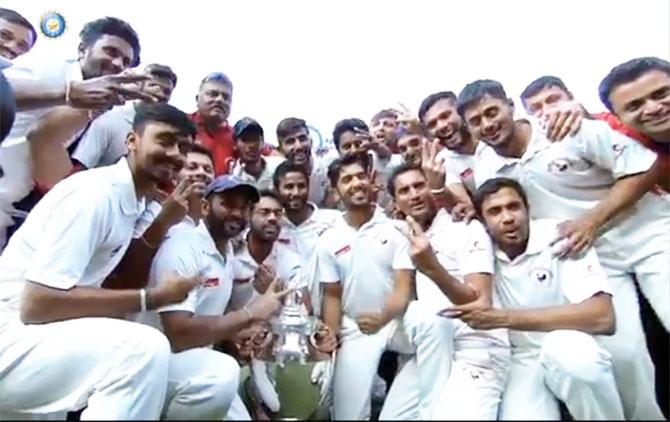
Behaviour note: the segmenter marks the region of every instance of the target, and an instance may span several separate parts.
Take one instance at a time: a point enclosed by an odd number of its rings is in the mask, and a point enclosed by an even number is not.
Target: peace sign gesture
[[[444,164],[444,158],[437,158],[439,141],[436,137],[432,142],[424,142],[422,146],[422,159],[421,161],[422,169],[427,179],[429,187],[433,190],[442,190],[445,186],[446,172]]]
[[[412,261],[418,270],[427,275],[440,265],[438,260],[427,236],[419,223],[411,216],[407,216],[405,220],[408,226],[403,229],[399,229],[407,238],[409,242],[409,253]]]

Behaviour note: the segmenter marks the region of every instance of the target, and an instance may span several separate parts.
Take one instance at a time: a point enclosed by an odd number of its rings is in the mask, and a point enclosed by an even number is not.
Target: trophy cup
[[[253,395],[270,411],[273,420],[303,420],[324,419],[328,417],[329,396],[330,384],[332,380],[332,363],[331,354],[320,352],[316,346],[315,333],[318,327],[318,319],[308,314],[302,303],[302,291],[295,291],[286,296],[281,313],[271,322],[271,332],[251,363]]]

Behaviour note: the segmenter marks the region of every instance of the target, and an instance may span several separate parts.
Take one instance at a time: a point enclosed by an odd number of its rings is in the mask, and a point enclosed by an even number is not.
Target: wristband
[[[66,81],[65,100],[65,104],[69,106],[71,105],[70,97],[71,87],[72,81]]]
[[[141,312],[146,312],[147,310],[146,293],[146,289],[141,289],[140,292],[140,308]]]
[[[154,250],[158,248],[159,245],[153,245],[147,241],[143,233],[140,237],[141,241],[149,248]]]

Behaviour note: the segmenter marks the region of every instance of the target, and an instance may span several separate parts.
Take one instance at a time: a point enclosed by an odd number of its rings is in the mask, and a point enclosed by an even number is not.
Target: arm
[[[435,262],[430,268],[419,270],[431,279],[449,299],[453,304],[463,304],[471,302],[475,300],[479,297],[478,292],[475,288],[480,288],[484,283],[481,279],[486,278],[490,279],[490,274],[468,274],[465,278],[466,283],[462,283],[454,277],[434,258]],[[490,304],[490,294],[489,292],[488,299]],[[434,253],[431,247],[431,251],[434,257]],[[488,289],[490,291],[490,281]]]
[[[595,335],[612,335],[615,331],[615,317],[610,295],[605,293],[599,293],[594,296],[580,303],[544,308],[523,310],[519,309],[507,309],[501,310],[504,321],[499,327],[525,331],[536,331],[545,332],[562,329],[569,330],[576,330]]]
[[[341,317],[342,316],[341,299],[342,291],[340,283],[322,283],[323,292],[322,305],[322,318],[325,324],[329,326],[334,333],[338,335],[340,331]]]
[[[161,320],[166,337],[169,339],[173,352],[177,353],[189,349],[211,345],[221,340],[231,340],[236,333],[257,321],[244,311],[238,310],[229,312],[221,316],[196,315],[190,312],[182,311],[165,312],[161,313]]]
[[[596,207],[576,219],[564,222],[559,228],[559,237],[555,240],[568,239],[557,254],[562,257],[567,256],[576,257],[589,247],[597,236],[597,231],[608,222],[633,205],[661,179],[666,169],[661,164],[653,153],[645,149],[634,141],[614,131],[603,123],[598,123],[606,129],[601,128],[585,127],[592,132],[580,136],[588,139],[580,139],[584,144],[584,154],[586,158],[596,163],[601,167],[610,170],[617,179],[604,199],[600,201]]]
[[[384,325],[393,319],[403,314],[407,308],[411,299],[414,288],[414,278],[415,274],[413,270],[403,270],[395,270],[395,283],[393,292],[387,296],[384,306],[382,310],[383,324]]]
[[[69,140],[78,132],[86,127],[90,120],[89,111],[62,106],[54,109],[45,115],[27,134],[28,144],[33,165],[32,170],[33,179],[40,185],[50,188],[71,173],[73,169],[72,163],[65,144]]]
[[[60,84],[55,84],[51,81],[37,80],[15,79],[10,76],[8,79],[14,92],[17,105],[17,111],[26,111],[41,108],[65,105],[66,88],[64,83]]]
[[[112,291],[103,289],[86,287],[74,287],[68,290],[63,290],[28,281],[25,288],[21,302],[20,315],[21,321],[26,324],[35,324],[87,317],[109,317],[120,318],[130,313],[141,311],[141,296],[139,290],[128,290]],[[174,302],[183,300],[188,292],[201,281],[198,277],[192,278],[173,278],[163,286],[146,290],[146,303],[148,309],[154,309]]]
[[[140,288],[146,285],[148,279],[150,267],[158,249],[170,228],[182,221],[189,211],[193,216],[196,210],[190,208],[200,206],[200,201],[191,201],[190,198],[194,196],[202,197],[205,189],[204,183],[184,178],[177,186],[169,197],[165,200],[157,213],[155,211],[158,207],[157,203],[153,203],[144,216],[148,214],[156,216],[144,231],[136,229],[135,237],[132,241],[128,249],[110,277],[104,282],[104,287],[113,289],[134,288]]]

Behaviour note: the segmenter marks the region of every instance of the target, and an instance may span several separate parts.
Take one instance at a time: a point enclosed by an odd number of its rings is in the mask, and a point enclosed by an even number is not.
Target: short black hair
[[[473,196],[473,204],[477,214],[483,222],[482,207],[483,201],[488,197],[496,193],[504,188],[514,189],[521,198],[527,211],[529,207],[527,196],[524,189],[519,182],[513,179],[502,177],[497,177],[488,180],[481,185],[476,191]]]
[[[656,57],[642,57],[633,59],[612,68],[605,78],[601,82],[598,90],[600,99],[608,110],[613,111],[613,107],[609,98],[612,91],[620,85],[631,82],[648,72],[656,70],[670,75],[670,63],[666,60]]]
[[[278,190],[281,179],[289,173],[293,173],[294,172],[302,174],[305,178],[308,185],[310,179],[309,174],[305,166],[300,164],[296,164],[288,160],[286,160],[277,166],[273,175],[273,184],[276,190]]]
[[[281,205],[282,203],[279,199],[278,195],[273,191],[268,189],[265,189],[258,191],[259,197],[259,201],[254,202],[253,208],[254,207],[259,203],[261,198],[268,197],[274,199],[275,201]]]
[[[370,156],[364,152],[356,152],[358,153],[349,154],[342,156],[334,160],[328,167],[328,177],[332,186],[335,187],[339,178],[342,168],[354,164],[360,164],[366,172],[370,170]]]
[[[550,75],[546,75],[538,78],[531,82],[523,91],[520,96],[522,101],[536,95],[541,91],[546,88],[556,87],[562,90],[572,98],[572,94],[563,81],[558,77]]]
[[[393,109],[383,109],[375,114],[371,119],[371,124],[373,125],[380,120],[385,118],[396,119],[397,119],[398,115],[398,111]]]
[[[152,76],[156,78],[165,79],[169,79],[173,83],[173,87],[176,87],[177,83],[177,76],[174,72],[169,66],[160,64],[153,63],[146,66],[145,71]]]
[[[31,23],[23,16],[14,10],[0,7],[0,18],[8,22],[25,27],[32,33],[33,38],[32,43],[30,46],[31,48],[36,43],[37,37],[37,33],[35,29]]]
[[[309,131],[305,120],[293,117],[289,117],[281,120],[278,125],[276,131],[277,138],[281,143],[281,139],[286,137],[290,135],[300,129],[303,129],[309,133]]]
[[[419,108],[418,113],[419,120],[423,121],[424,118],[429,109],[439,101],[442,100],[449,100],[455,103],[457,102],[457,97],[454,92],[450,91],[442,91],[435,93],[431,94],[424,99],[421,103]]]
[[[195,138],[196,134],[196,128],[194,124],[190,119],[187,114],[173,106],[165,103],[148,103],[140,102],[136,107],[136,112],[133,123],[133,130],[137,132],[142,132],[147,123],[154,122],[166,123],[178,129],[183,134]]]
[[[103,35],[112,35],[123,39],[132,47],[134,54],[133,60],[131,62],[131,67],[137,66],[140,62],[140,47],[139,38],[135,30],[126,22],[120,19],[113,17],[106,17],[89,22],[84,26],[79,35],[81,40],[80,49],[85,49],[90,47],[96,43]]]
[[[494,80],[487,79],[485,80],[477,80],[466,85],[459,94],[457,101],[457,110],[459,115],[464,119],[465,110],[472,105],[477,103],[483,99],[487,94],[491,97],[505,101],[510,101],[501,83]]]
[[[338,150],[340,146],[340,139],[342,135],[346,132],[350,131],[356,133],[364,131],[369,133],[369,128],[367,124],[362,120],[358,118],[347,118],[349,119],[344,119],[337,122],[334,128],[333,133],[333,142]]]
[[[421,168],[415,165],[408,163],[404,163],[395,167],[392,171],[388,177],[387,184],[387,190],[391,197],[395,199],[395,195],[396,179],[401,175],[411,171],[417,171],[421,173],[425,178],[425,174]]]
[[[214,159],[213,154],[210,149],[199,143],[193,143],[190,147],[188,152],[191,153],[196,153],[207,156],[212,162],[214,165]]]

